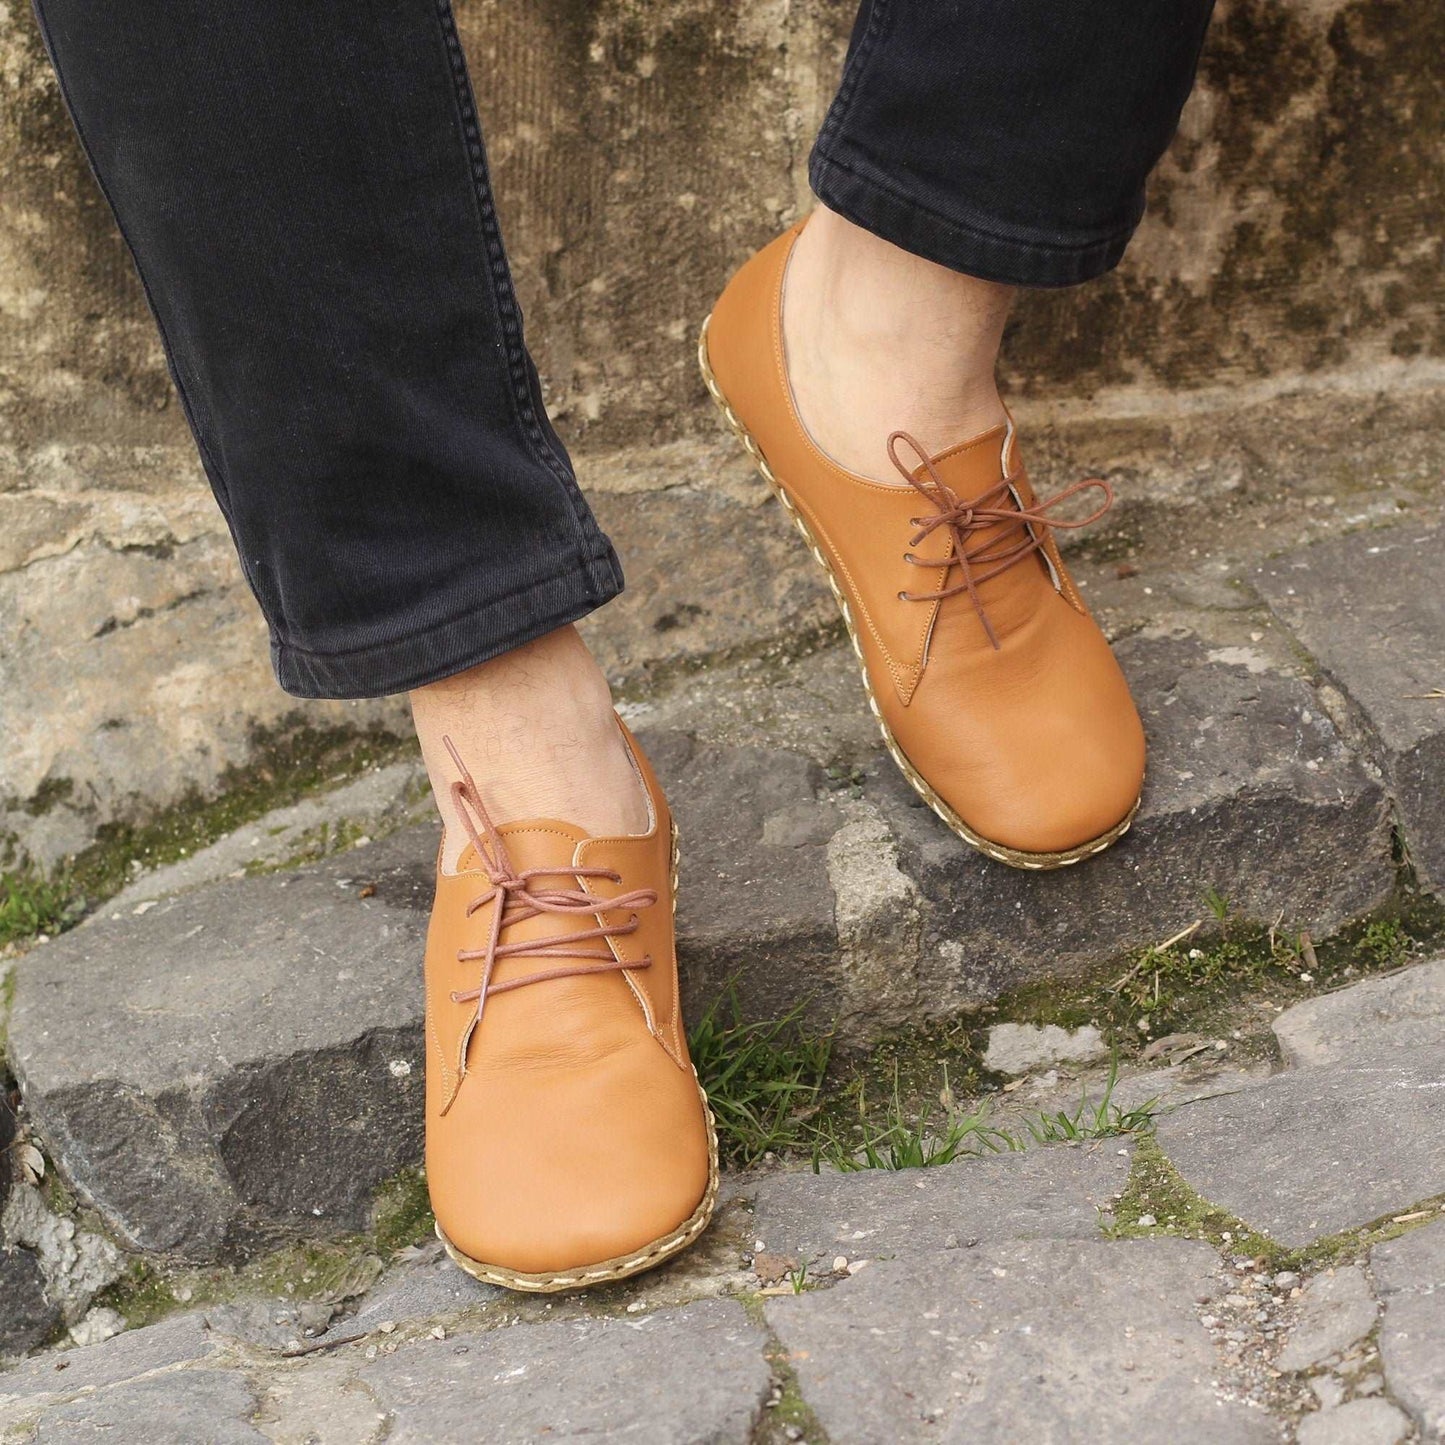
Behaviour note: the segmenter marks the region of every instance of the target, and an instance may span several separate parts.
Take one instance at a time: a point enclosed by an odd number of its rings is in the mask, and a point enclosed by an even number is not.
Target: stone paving
[[[1274,1025],[1286,1063],[1277,1073],[1224,1076],[1227,1090],[1164,1109],[1154,1139],[1113,1138],[974,1158],[914,1172],[776,1172],[732,1177],[717,1221],[697,1251],[667,1269],[593,1295],[519,1299],[460,1275],[431,1247],[405,1250],[368,1290],[329,1305],[270,1296],[196,1309],[82,1348],[38,1354],[0,1374],[0,1441],[512,1442],[589,1438],[666,1442],[1179,1441],[1421,1442],[1445,1440],[1445,957],[1293,1006]],[[1182,1215],[1127,1213],[1146,1152],[1163,1155],[1192,1190],[1238,1219],[1201,1239]],[[1131,1080],[1137,1090],[1169,1082],[1161,1069]]]

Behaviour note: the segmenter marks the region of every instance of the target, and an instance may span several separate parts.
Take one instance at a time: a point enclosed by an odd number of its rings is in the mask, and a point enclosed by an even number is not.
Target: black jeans
[[[448,0],[35,0],[42,30],[83,145],[137,263],[202,460],[270,628],[277,679],[295,695],[342,698],[396,693],[455,673],[585,615],[621,590],[621,566],[577,487],[568,456],[545,415],[498,227],[474,97]],[[1082,282],[1116,264],[1142,212],[1144,180],[1176,129],[1213,0],[866,0],[857,23],[844,77],[811,159],[814,190],[835,210],[898,245],[957,269],[1023,286]]]

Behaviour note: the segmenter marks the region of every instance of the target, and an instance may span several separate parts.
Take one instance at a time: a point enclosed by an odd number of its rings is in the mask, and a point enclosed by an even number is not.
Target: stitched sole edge
[[[438,1222],[434,1230],[452,1262],[473,1278],[518,1292],[549,1293],[594,1286],[627,1278],[659,1265],[690,1246],[706,1228],[714,1211],[720,1184],[719,1151],[715,1120],[700,1080],[696,1083],[707,1126],[709,1155],[709,1177],[704,1196],[693,1214],[677,1229],[630,1254],[557,1273],[525,1273],[478,1261],[463,1253],[447,1237]],[[671,873],[674,914],[676,907],[679,854],[677,828],[673,823]]]
[[[1138,797],[1123,820],[1102,835],[1072,849],[1055,852],[1024,852],[979,836],[926,781],[903,752],[878,705],[849,604],[820,545],[767,462],[759,445],[732,409],[712,372],[706,347],[711,315],[703,323],[698,344],[698,363],[708,391],[726,421],[748,453],[758,471],[791,518],[826,577],[841,614],[857,660],[868,702],[890,755],[912,787],[949,828],[965,842],[992,859],[1022,870],[1045,871],[1072,865],[1107,849],[1128,831],[1141,803]]]

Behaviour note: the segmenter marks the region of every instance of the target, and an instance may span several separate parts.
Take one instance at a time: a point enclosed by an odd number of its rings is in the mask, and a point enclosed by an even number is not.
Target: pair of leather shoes
[[[647,834],[603,839],[553,819],[493,824],[459,756],[451,800],[471,839],[455,874],[440,871],[427,948],[427,1170],[438,1231],[454,1261],[478,1278],[519,1290],[564,1290],[626,1277],[682,1251],[706,1227],[718,1191],[717,1138],[683,1035],[672,922],[676,843],[666,802],[645,757],[622,729],[651,805]],[[781,316],[783,282],[798,226],[759,253],[733,278],[703,329],[699,358],[709,390],[826,572],[859,660],[867,698],[890,752],[912,786],[963,840],[1016,868],[1055,869],[1097,853],[1125,833],[1137,808],[1145,761],[1142,728],[1118,664],[1070,578],[1055,541],[1061,500],[1090,488],[1110,502],[1104,482],[1084,482],[1040,502],[1026,478],[1011,422],[935,455],[901,432],[889,440],[898,480],[884,483],[845,471],[818,449],[797,416],[785,368]]]

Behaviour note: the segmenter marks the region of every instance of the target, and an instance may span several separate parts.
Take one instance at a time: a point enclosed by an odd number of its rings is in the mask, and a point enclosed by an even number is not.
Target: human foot
[[[891,483],[845,467],[821,449],[798,415],[783,354],[782,295],[796,228],[756,255],[730,282],[704,329],[700,357],[708,387],[828,572],[863,668],[865,687],[891,753],[915,789],[963,839],[998,860],[1030,870],[1063,866],[1102,850],[1126,831],[1137,807],[1144,765],[1143,732],[1121,671],[1070,578],[1051,534],[1062,522],[1051,501],[1037,502],[1022,468],[1011,423],[1004,422],[944,451],[921,445],[888,425],[876,444],[890,459]]]
[[[464,763],[478,779],[497,820],[556,816],[599,836],[646,832],[649,818],[646,794],[618,728],[607,681],[574,627],[566,626],[481,665],[410,693],[415,725],[445,831],[442,866],[453,871],[467,841],[449,797],[457,773],[442,739],[450,736]]]
[[[673,933],[674,841],[668,805],[646,760],[614,718],[612,726],[644,797],[650,825],[628,836],[595,837],[569,821],[542,819],[495,825],[467,766],[443,743],[452,776],[446,793],[465,842],[454,872],[440,871],[427,944],[427,1177],[439,1235],[455,1263],[479,1279],[520,1290],[546,1292],[602,1283],[649,1269],[689,1245],[706,1228],[718,1186],[716,1135],[682,1029]]]
[[[820,449],[845,469],[895,485],[900,480],[886,452],[885,439],[895,430],[906,431],[939,449],[983,432],[1008,419],[997,389],[994,368],[1014,289],[960,274],[902,250],[819,205],[801,229],[788,258],[782,308],[782,329],[790,387],[803,424]]]

